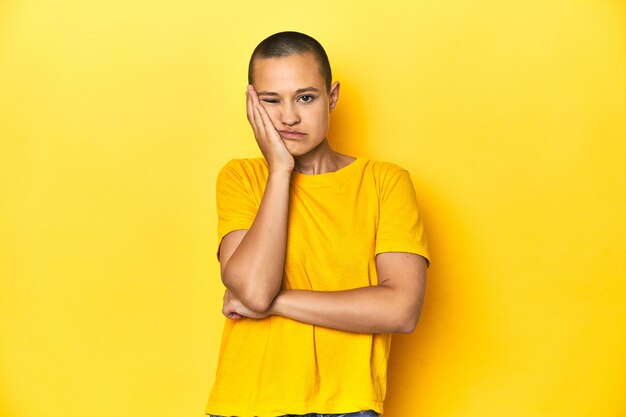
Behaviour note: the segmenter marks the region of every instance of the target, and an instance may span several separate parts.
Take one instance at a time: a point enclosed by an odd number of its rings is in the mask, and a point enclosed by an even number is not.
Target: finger
[[[230,319],[234,319],[241,318],[241,314],[237,313],[234,309],[226,306],[224,306],[222,310],[222,314],[226,317]]]
[[[268,133],[272,130],[276,130],[266,109],[261,103],[259,99],[256,91],[252,85],[249,85],[248,92],[252,99],[252,103],[254,107],[258,109],[258,113],[254,112],[257,117],[257,124],[260,128],[261,124],[265,129],[265,133]]]
[[[267,131],[267,127],[264,122],[263,119],[260,108],[262,107],[259,103],[258,105],[254,105],[254,113],[253,111],[254,118],[254,122],[258,131],[259,136],[258,139],[262,139],[265,138]]]
[[[277,130],[273,124],[269,115],[264,107],[258,104],[257,108],[262,121],[264,127],[265,127],[266,131],[275,131],[277,135],[278,134]]]
[[[255,106],[260,104],[260,102],[257,94],[252,85],[248,85],[247,92],[246,90],[247,97],[249,100],[250,107],[252,117],[254,114],[254,108]]]
[[[246,95],[246,106],[247,118],[252,128],[255,135],[255,136],[259,136],[259,131],[255,118],[254,114],[255,112],[252,101],[252,98],[249,92],[247,90]]]
[[[248,121],[251,122],[252,116],[252,109],[251,98],[249,93],[246,89],[245,95],[246,97],[246,113]]]
[[[253,86],[251,84],[248,90],[252,103],[252,105],[255,110],[253,113],[255,117],[254,118],[256,125],[259,130],[259,133],[267,133],[269,126],[266,122],[262,116],[262,112],[266,112],[265,108],[263,107]],[[273,125],[269,124],[273,127]]]
[[[254,87],[255,86],[249,85],[248,87],[248,91],[251,97],[253,105],[261,104],[260,103],[260,99],[259,101],[258,95]]]

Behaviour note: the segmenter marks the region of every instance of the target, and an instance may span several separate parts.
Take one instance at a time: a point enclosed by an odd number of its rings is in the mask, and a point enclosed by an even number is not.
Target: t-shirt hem
[[[219,251],[221,247],[221,243],[225,236],[232,232],[239,230],[249,230],[252,224],[246,223],[233,223],[223,230],[218,232],[217,252],[216,253],[219,262]]]
[[[428,252],[425,248],[418,246],[412,246],[402,247],[395,245],[391,245],[387,246],[383,244],[382,245],[378,245],[375,251],[375,256],[381,253],[390,252],[403,252],[416,254],[421,256],[425,258],[427,262],[428,266],[430,266],[430,256]]]
[[[295,404],[283,403],[266,405],[262,408],[242,408],[238,405],[234,405],[229,403],[210,402],[205,409],[205,415],[211,415],[249,417],[274,417],[289,414],[306,414],[310,413],[331,414],[338,414],[355,412],[367,410],[373,410],[379,414],[383,413],[383,401],[356,401],[354,402],[328,403],[318,404],[320,403],[299,403]]]

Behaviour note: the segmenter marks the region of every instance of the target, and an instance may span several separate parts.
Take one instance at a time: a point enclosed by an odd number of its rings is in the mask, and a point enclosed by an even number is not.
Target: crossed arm
[[[345,331],[365,333],[391,333],[395,332],[408,333],[415,329],[422,308],[426,281],[426,260],[419,255],[399,252],[390,252],[377,255],[376,264],[379,280],[379,285],[340,291],[279,290],[274,294],[266,292],[264,303],[249,303],[238,297],[235,291],[227,289],[224,299],[223,314],[231,319],[254,318],[258,319],[273,315],[278,315],[302,322]],[[237,245],[245,239],[249,232],[244,230],[239,230],[230,233],[223,238],[220,253],[221,264],[229,264],[229,256]],[[272,253],[275,259],[266,259],[267,263],[278,262],[281,254],[276,251]],[[267,309],[255,309],[255,305],[267,305]],[[249,275],[250,280],[259,280],[259,276]],[[269,281],[273,278],[282,278],[282,271],[279,277],[263,277]],[[270,241],[268,247],[274,247]]]
[[[223,314],[231,319],[261,319],[273,314],[311,324],[346,331],[367,333],[410,332],[414,330],[422,308],[426,282],[426,260],[420,255],[402,252],[379,253],[376,257],[376,265],[379,281],[378,285],[338,291],[281,290],[286,246],[290,179],[294,164],[293,158],[287,151],[264,108],[260,104],[253,89],[249,88],[247,96],[247,113],[257,141],[268,163],[269,173],[267,184],[255,219],[249,230],[236,230],[226,235],[222,240],[219,253],[222,280],[227,288],[224,298]]]

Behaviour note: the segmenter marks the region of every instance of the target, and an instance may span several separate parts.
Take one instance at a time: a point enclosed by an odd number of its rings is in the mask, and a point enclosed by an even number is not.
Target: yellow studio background
[[[220,167],[231,158],[259,155],[244,114],[247,59],[256,44],[271,33],[295,29],[313,35],[326,47],[343,92],[333,117],[330,138],[340,151],[398,163],[412,172],[433,256],[423,317],[414,334],[395,337],[390,362],[390,384],[385,417],[584,416],[622,417],[626,413],[626,3],[622,1],[400,1],[388,3],[338,2],[99,1],[4,0],[0,5],[0,411],[2,417],[201,417],[214,375],[223,319],[220,313],[222,292],[216,257],[215,178]]]

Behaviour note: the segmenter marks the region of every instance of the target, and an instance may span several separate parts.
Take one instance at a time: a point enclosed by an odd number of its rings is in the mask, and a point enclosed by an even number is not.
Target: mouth
[[[283,138],[288,139],[301,139],[305,137],[306,135],[305,133],[297,131],[279,131],[279,133]]]

